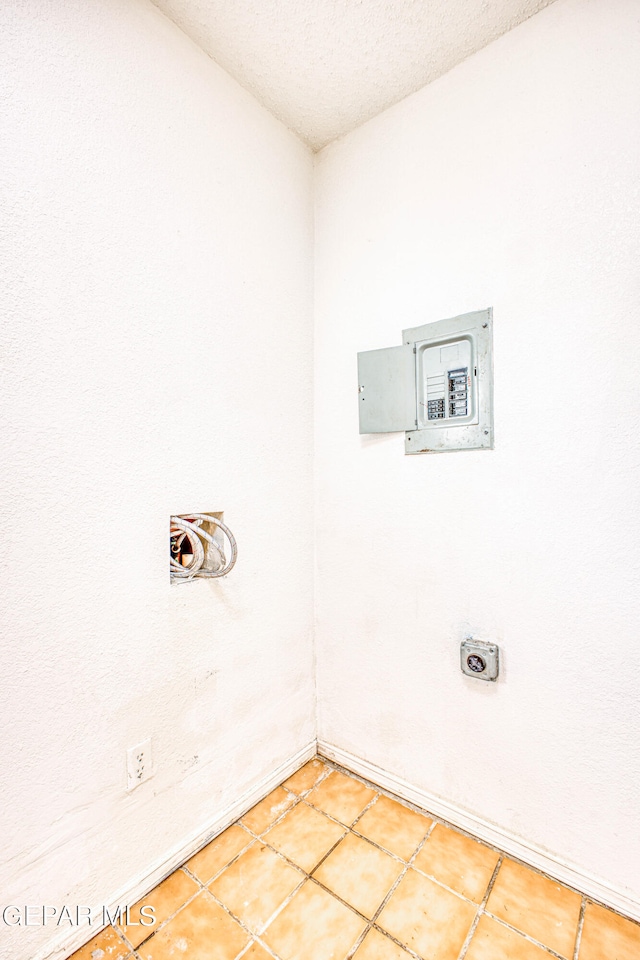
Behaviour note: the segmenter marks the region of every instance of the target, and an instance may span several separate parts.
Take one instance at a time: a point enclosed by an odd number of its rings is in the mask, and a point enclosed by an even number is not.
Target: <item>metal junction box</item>
[[[467,676],[489,681],[495,681],[499,673],[499,648],[497,644],[468,638],[461,643],[460,654],[462,672]]]
[[[493,448],[492,309],[483,310],[404,330],[403,345],[358,353],[360,434],[405,431],[405,454],[453,450]]]

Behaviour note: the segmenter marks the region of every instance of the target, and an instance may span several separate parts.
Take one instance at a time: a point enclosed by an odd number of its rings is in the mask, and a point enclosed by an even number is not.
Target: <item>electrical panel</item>
[[[416,453],[466,449],[493,449],[492,309],[488,309],[404,330],[403,345],[358,353],[359,401],[360,434],[405,431],[405,453]]]

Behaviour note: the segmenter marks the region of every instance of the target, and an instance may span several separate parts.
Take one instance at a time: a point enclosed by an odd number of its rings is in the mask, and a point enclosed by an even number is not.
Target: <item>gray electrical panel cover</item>
[[[405,431],[416,428],[416,400],[415,359],[412,344],[358,353],[360,433],[372,433]]]
[[[440,452],[451,450],[493,448],[492,309],[471,313],[404,330],[403,345],[358,353],[360,433],[380,433],[405,431],[405,453]]]

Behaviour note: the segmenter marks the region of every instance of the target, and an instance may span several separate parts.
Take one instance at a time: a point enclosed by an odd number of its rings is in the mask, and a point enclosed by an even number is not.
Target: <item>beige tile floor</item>
[[[135,922],[142,904],[155,907],[156,926],[108,927],[73,956],[72,960],[343,960],[579,960],[640,960],[640,925],[588,900],[574,891],[436,820],[393,799],[316,757],[178,869],[131,910],[130,919]]]

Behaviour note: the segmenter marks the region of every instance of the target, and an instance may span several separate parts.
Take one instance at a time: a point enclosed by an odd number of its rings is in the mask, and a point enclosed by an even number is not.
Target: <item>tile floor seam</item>
[[[265,828],[261,833],[257,833],[247,826],[243,824],[243,828],[256,840],[267,844],[272,849],[271,845],[265,840],[266,834],[270,832],[272,828],[280,824],[284,820],[287,815],[303,802],[302,798],[297,797],[295,802],[282,814]]]
[[[281,785],[285,790],[295,796],[299,799],[303,799],[307,795],[329,776],[332,770],[325,762],[326,770],[312,786],[298,794],[283,782]],[[298,770],[287,779],[292,779],[293,776],[307,764],[303,764]],[[321,759],[317,754],[313,759]]]
[[[234,960],[241,960],[251,948],[253,945],[257,944],[270,956],[274,958],[274,960],[281,960],[280,956],[257,935],[253,935],[252,939]]]
[[[471,899],[448,885],[438,878],[433,875],[426,873],[417,866],[412,865],[412,869],[417,873],[451,893],[452,893],[457,897],[470,904],[475,908],[479,906],[478,901]]]
[[[260,935],[264,934],[276,918],[293,899],[295,895],[299,892],[304,883],[308,881],[313,883],[333,898],[339,902],[351,912],[356,914],[360,919],[364,921],[368,928],[371,923],[368,919],[355,908],[340,897],[313,877],[307,874],[302,883],[293,892],[270,919]],[[276,956],[276,960],[281,960],[274,952],[270,947],[272,953]],[[352,956],[351,951],[343,960],[347,960],[347,956]]]
[[[346,828],[344,833],[321,858],[307,874],[311,878],[313,873],[321,866],[336,849],[349,833],[349,828]]]
[[[376,803],[380,796],[379,790],[375,795],[366,805],[350,825],[351,830],[362,818],[367,811]]]
[[[583,898],[587,897],[581,890],[557,878],[537,867],[521,859],[515,855],[509,854],[494,845],[479,840],[471,834],[467,834],[470,838],[489,847],[500,854],[504,860],[509,860],[546,879],[551,880],[554,884],[572,892]],[[464,832],[454,826],[453,829],[459,832]],[[616,912],[614,908],[604,907],[614,912]]]
[[[328,774],[315,784],[301,799],[309,805],[323,813],[331,819],[337,819],[329,814],[320,807],[316,807],[307,800],[309,796],[323,781],[327,779],[331,772],[337,772],[350,779],[360,783],[369,789],[373,790],[375,795],[349,824],[349,828],[357,822],[362,817],[369,807],[374,804],[381,794],[381,789],[373,784],[366,783],[360,778],[352,774],[345,769],[337,767],[333,767]]]
[[[112,927],[121,938],[125,946],[127,946],[130,951],[134,951],[134,949],[131,943],[124,933],[122,933],[118,930],[119,929],[112,924],[110,926]],[[143,943],[150,938],[148,936],[143,942],[142,940]],[[140,946],[141,944],[137,945]],[[152,935],[151,933],[150,936]]]
[[[410,947],[397,939],[377,923],[379,916],[397,888],[410,869],[413,869],[425,876],[414,866],[414,862],[433,832],[439,821],[433,819],[430,827],[412,855],[406,863],[405,868],[392,887],[374,915],[371,924],[376,930],[386,936],[403,949],[419,960],[423,960]],[[488,897],[498,871],[501,861],[500,857],[482,901],[480,905],[468,900],[444,884],[437,882],[440,886],[477,908],[473,926],[483,907],[485,901]]]
[[[319,887],[354,913],[369,926],[373,921],[367,917],[357,908],[344,899],[338,894],[332,890],[315,877],[309,875],[308,879]]]
[[[262,923],[260,932],[251,930],[229,907],[210,890],[207,891],[217,904],[249,935],[251,939],[255,939],[262,936],[262,935],[279,914],[290,902],[309,877],[303,876],[300,882],[288,896],[283,901],[263,925]]]
[[[181,869],[203,889],[206,889],[206,884],[197,877],[185,863],[181,868]],[[212,877],[210,882],[216,877]],[[233,861],[229,861],[230,864]],[[221,868],[225,869],[226,867]]]
[[[268,928],[282,911],[300,890],[310,877],[304,873],[300,881],[291,893],[273,912],[261,926],[260,930],[252,931],[252,936],[261,936]]]
[[[542,949],[558,960],[572,960],[572,958],[559,953],[535,938],[485,909],[486,916],[516,933],[536,946]]]
[[[269,831],[275,826],[282,822],[288,814],[296,807],[302,804],[313,811],[324,816],[329,820],[342,828],[346,832],[350,831],[350,827],[324,811],[324,810],[309,803],[302,797],[297,797],[298,802],[289,807],[281,816],[265,829],[262,834],[255,834],[248,827],[244,827],[257,839],[262,840]]]
[[[251,827],[243,822],[243,818],[239,818],[233,825],[238,825],[249,832],[255,837],[260,838],[263,834],[267,832],[274,826],[283,820],[285,816],[301,802],[301,798],[297,796],[290,791],[288,791],[295,801],[289,806],[275,819],[269,823],[261,833],[253,831]],[[246,816],[252,811],[248,811],[242,816]],[[267,797],[271,795],[268,793]]]
[[[509,858],[548,878],[549,875],[517,858],[509,855],[502,849],[493,844],[483,840],[479,840],[477,836],[445,819],[437,816],[426,809],[391,792],[374,784],[357,774],[353,773],[346,768],[335,765],[335,769],[356,780],[368,787],[377,791],[378,797],[384,796],[398,803],[402,806],[422,816],[427,817],[433,821],[429,833],[437,823],[492,850],[502,858]],[[574,888],[568,887],[583,896],[582,892]],[[561,885],[568,886],[558,880],[554,881]],[[353,825],[361,818],[358,817]]]
[[[479,907],[478,902],[470,899],[446,884],[438,878],[432,875],[426,873],[414,864],[415,859],[433,831],[437,823],[435,820],[427,833],[412,856],[409,861],[402,861],[401,858],[393,857],[406,866],[394,887],[398,885],[400,881],[406,874],[408,869],[412,869],[417,873],[471,905],[475,908]],[[382,848],[382,852],[388,852]],[[501,857],[498,861],[501,862]]]
[[[468,830],[432,813],[425,808],[418,805],[385,788],[380,786],[319,753],[313,759],[318,759],[331,770],[338,771],[377,792],[379,796],[384,796],[399,803],[404,807],[433,820],[433,827],[438,823],[492,850],[503,859],[508,859],[557,884],[577,894],[586,901],[609,911],[629,922],[640,925],[640,921],[626,915],[615,908],[586,895],[579,889],[546,873],[541,869],[521,859],[517,855],[508,854],[505,850],[493,843],[480,839]],[[326,779],[327,773],[321,779]]]
[[[589,903],[599,906],[639,926],[640,922],[622,913],[617,909],[584,894],[582,890],[545,872],[541,869],[521,859],[516,855],[509,854],[503,849],[488,841],[478,839],[476,835],[444,818],[438,817],[426,809],[376,784],[319,754],[316,755],[326,764],[331,764],[333,768],[368,787],[375,790],[381,795],[393,800],[421,815],[426,816],[434,820],[434,824],[439,822],[443,826],[481,844],[499,854],[501,858],[508,859],[557,884],[577,894]]]
[[[307,878],[311,878],[311,873],[317,869],[342,841],[349,832],[349,828],[335,821],[344,831],[343,835],[338,839],[321,859],[314,866],[311,872],[307,871],[281,851],[276,848],[263,836],[256,836],[256,841],[261,843],[283,860],[289,865],[302,872]]]
[[[640,919],[636,919],[620,912],[617,908],[608,906],[608,905],[589,896],[578,890],[575,891],[585,900],[585,906],[591,905],[599,907],[640,928]]]
[[[638,922],[531,865],[443,819],[318,754],[314,757],[325,767],[319,778],[307,790],[297,793],[282,784],[278,785],[291,804],[260,833],[256,833],[239,819],[211,838],[188,859],[193,858],[235,825],[246,833],[248,842],[244,848],[225,864],[206,882],[200,880],[185,863],[160,880],[154,890],[180,870],[195,884],[197,889],[135,947],[119,925],[108,924],[127,951],[126,960],[144,960],[140,951],[182,911],[206,891],[207,899],[216,904],[241,928],[249,940],[232,960],[242,960],[254,944],[275,960],[283,960],[263,939],[263,935],[309,881],[363,922],[364,928],[340,960],[352,960],[372,930],[389,941],[417,960],[424,960],[421,956],[378,923],[381,914],[410,870],[475,908],[473,919],[457,958],[463,960],[468,954],[483,916],[515,934],[556,960],[579,960],[587,907],[594,905],[637,927]],[[511,862],[538,876],[551,881],[563,890],[571,891],[581,898],[573,948],[567,955],[558,952],[487,909],[488,901],[504,862]],[[300,881],[265,922],[259,925],[260,933],[254,932],[209,888],[225,871],[239,860],[257,841],[299,874]],[[349,834],[384,854],[402,868],[382,901],[370,919],[313,875],[334,852]],[[438,824],[498,854],[498,859],[482,899],[479,904],[414,864]],[[302,803],[340,828],[341,836],[308,872],[266,840],[266,835]],[[407,860],[357,831],[357,825],[382,796],[406,809],[431,820],[431,824],[411,855]],[[374,795],[349,824],[345,824],[307,799],[329,776],[337,772],[372,791]],[[350,795],[347,787],[344,796]]]
[[[348,829],[358,838],[365,841],[393,859],[405,865],[407,865],[409,861],[401,857],[397,854],[380,845],[379,843],[374,840],[359,833],[351,828]],[[425,840],[427,835],[426,833],[424,838]]]
[[[465,829],[456,825],[449,821],[432,813],[425,808],[403,798],[399,795],[377,785],[339,765],[335,765],[335,769],[360,782],[366,786],[377,791],[379,795],[398,802],[402,806],[428,818],[433,820],[434,824],[440,823],[443,827],[450,829],[494,851],[502,857],[507,857],[540,873],[544,876],[549,876],[526,863],[508,855],[504,850],[489,842],[483,840],[479,840],[477,836]],[[582,893],[577,889],[575,892]]]
[[[424,816],[426,815],[431,819],[437,819],[434,814],[428,812],[425,808],[421,807],[413,802],[405,799],[398,794],[376,784],[372,781],[368,780],[344,767],[322,758],[324,763],[331,763],[336,771],[344,774],[352,779],[354,779],[371,789],[377,792],[379,796],[384,796],[399,803],[404,807]],[[473,839],[478,839],[470,834],[467,835]],[[448,825],[448,822],[442,821],[443,825]],[[455,829],[464,832],[460,829],[451,825]]]
[[[409,801],[402,800],[398,794],[394,794],[386,789],[363,777],[338,764],[333,761],[329,761],[322,758],[325,763],[331,764],[333,770],[359,782],[368,788],[374,790],[377,794],[386,796],[391,799],[401,802],[403,806],[407,806],[415,812],[423,812],[421,808]]]
[[[110,927],[115,931],[116,935],[120,938],[124,945],[131,952],[133,952],[135,948],[131,944],[124,934],[119,930],[117,926],[110,922],[104,929],[108,929]]]
[[[328,819],[342,827],[346,830],[350,830],[352,825],[346,825],[341,821],[336,818],[319,807],[316,807],[305,798],[301,802],[305,803],[309,807],[317,812],[321,813],[328,818]]]
[[[126,957],[123,957],[123,960],[130,960],[133,956],[137,960],[141,960],[141,958],[137,951],[130,947],[128,943],[125,943],[125,947],[129,947],[131,952],[126,955]],[[112,923],[108,925],[118,932]],[[69,959],[69,960],[73,960],[73,953]],[[108,929],[106,926],[104,930]]]
[[[177,869],[181,869],[204,888],[215,879],[219,876],[219,874],[236,860],[259,838],[240,823],[240,821],[235,821],[201,847],[193,854]],[[200,881],[197,876],[193,873],[192,869],[188,867],[188,863],[205,850],[211,844],[221,837],[233,826],[238,826],[243,830],[249,834],[250,840],[245,847],[230,860],[206,882]]]
[[[274,948],[270,946],[262,936],[255,936],[255,942],[259,944],[268,954],[277,960],[281,960],[281,955],[276,952]]]
[[[120,935],[125,939],[125,944],[129,946],[132,951],[136,951],[141,947],[148,943],[151,938],[153,937],[177,915],[183,908],[189,904],[207,888],[203,886],[200,886],[200,882],[193,878],[199,885],[199,889],[179,906],[170,916],[166,918],[142,941],[134,948],[124,933]],[[177,869],[184,870],[184,866]]]
[[[371,919],[371,923],[374,924],[389,901],[399,885],[410,869],[410,865],[407,863],[396,880],[392,885]]]
[[[369,922],[365,928],[366,929],[362,932],[348,952],[344,960],[349,960],[353,957],[364,941],[369,932],[373,925]]]
[[[435,822],[432,822],[421,842],[417,846],[412,856],[409,860],[404,862],[403,869],[398,877],[371,918],[370,925],[405,949],[409,949],[406,945],[402,944],[398,941],[387,931],[376,923],[376,921],[403,879],[411,867],[413,862],[423,847],[429,837],[435,826]],[[415,957],[419,956],[410,951]]]
[[[503,857],[499,857],[482,899],[477,909],[476,914],[460,951],[458,960],[463,960],[468,950],[476,930],[481,918],[486,913],[486,905],[496,880],[503,861]]]
[[[423,960],[425,959],[415,952],[411,947],[399,940],[392,934],[384,929],[378,924],[372,921],[371,928],[373,929],[407,952],[412,957],[416,960]]]
[[[245,946],[236,956],[233,960],[241,960],[241,959],[251,947],[255,943],[255,939],[251,939]]]
[[[581,902],[581,904],[575,943],[572,960],[578,960],[580,948],[583,927],[587,902],[585,897],[583,895]]]
[[[140,960],[136,951],[119,931],[117,927],[110,923],[105,926],[101,932],[111,929],[119,936],[123,944],[129,951],[129,952],[123,960],[131,960],[132,957]],[[70,959],[73,960],[74,953]]]
[[[343,773],[350,778],[362,783],[369,788],[376,790],[376,794],[366,805],[357,817],[352,821],[351,825],[346,825],[319,808],[308,802],[306,798],[315,788],[329,776],[332,770],[330,769],[308,790],[304,796],[294,794],[293,791],[287,790],[294,798],[295,802],[290,805],[279,817],[266,827],[262,834],[257,834],[240,820],[235,822],[248,832],[248,834],[254,838],[254,842],[259,841],[263,843],[273,852],[284,860],[285,862],[299,870],[303,869],[280,851],[275,848],[264,839],[265,834],[269,832],[272,828],[284,820],[288,813],[301,803],[305,803],[305,805],[327,817],[331,821],[342,828],[345,832],[318,862],[313,868],[314,873],[333,852],[336,848],[344,839],[348,832],[353,832],[355,835],[368,842],[405,866],[405,868],[376,913],[375,917],[380,913],[390,895],[395,889],[401,880],[406,874],[407,870],[410,866],[423,876],[469,903],[476,907],[477,903],[454,890],[436,877],[427,873],[418,867],[413,866],[413,862],[435,828],[435,826],[439,823],[446,828],[452,829],[456,832],[476,842],[481,842],[485,846],[499,854],[499,865],[506,858],[514,861],[520,863],[527,868],[544,877],[548,877],[548,875],[513,857],[508,857],[505,852],[494,846],[477,840],[473,835],[435,817],[427,811],[417,808],[413,811],[423,816],[427,815],[432,821],[431,825],[422,841],[416,849],[409,861],[405,861],[392,852],[387,850],[368,838],[360,835],[353,829],[371,806],[372,807],[380,797],[386,795],[372,783],[351,773],[345,769],[334,765],[333,769]],[[573,958],[568,958],[562,957],[551,949],[520,931],[514,928],[519,933],[523,935],[533,943],[542,947],[553,955],[561,958],[561,960],[573,960]],[[211,883],[229,866],[238,859],[240,855],[247,851],[247,846],[243,851],[227,864],[207,882]],[[393,796],[388,798],[401,802],[402,807],[407,807],[407,804]],[[312,873],[303,872],[310,878]],[[168,921],[165,921],[157,928],[159,929]],[[154,931],[150,936],[154,935],[158,931]],[[202,887],[208,889],[207,884]],[[333,896],[333,892],[326,888]],[[193,879],[199,882],[195,876]],[[477,927],[477,921],[473,922]],[[492,877],[492,884],[495,879]],[[566,886],[564,883],[559,885]],[[492,913],[488,915],[493,917]],[[147,941],[148,937],[143,943]]]

